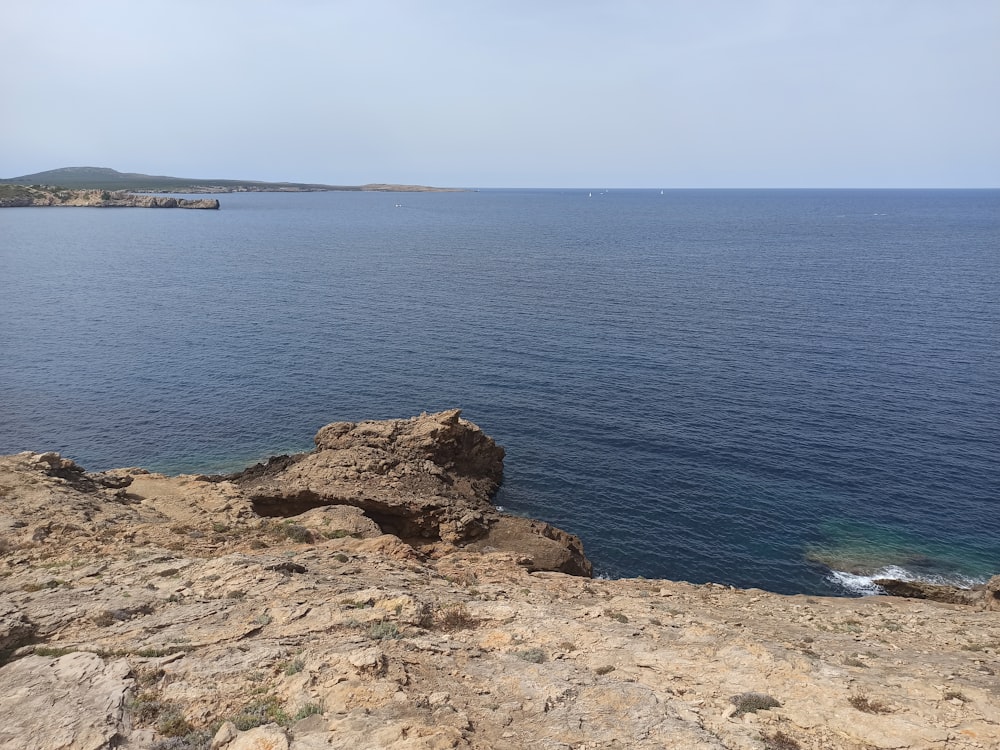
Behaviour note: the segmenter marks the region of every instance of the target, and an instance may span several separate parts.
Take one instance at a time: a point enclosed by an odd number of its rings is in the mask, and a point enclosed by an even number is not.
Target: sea
[[[318,427],[333,421],[404,417],[456,407],[506,448],[505,479],[494,501],[507,512],[546,520],[581,537],[599,576],[675,579],[812,595],[869,594],[878,575],[972,585],[1000,572],[1000,190],[485,190],[444,193],[250,193],[222,195],[220,211],[77,208],[11,208],[0,210],[0,453],[56,450],[91,470],[135,465],[166,473],[232,471],[276,454],[307,450]]]

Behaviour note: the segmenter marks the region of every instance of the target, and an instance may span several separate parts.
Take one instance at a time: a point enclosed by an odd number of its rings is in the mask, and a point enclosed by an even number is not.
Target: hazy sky
[[[339,183],[393,182],[488,187],[1000,187],[1000,0],[428,0],[172,0],[165,2],[51,0],[27,2],[4,2],[0,39],[8,71],[0,79],[0,176],[8,177],[64,166],[103,166],[152,174]]]

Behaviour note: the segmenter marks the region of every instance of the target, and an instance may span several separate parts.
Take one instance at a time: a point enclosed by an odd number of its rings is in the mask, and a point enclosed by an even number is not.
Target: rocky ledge
[[[775,595],[761,591],[650,580],[593,580],[578,539],[545,524],[503,515],[489,501],[502,477],[503,449],[452,410],[405,420],[330,424],[317,434],[315,451],[279,458],[227,477],[158,475],[134,468],[93,474],[55,453],[0,456],[0,748],[286,749],[341,748],[700,748],[754,750],[909,748],[967,749],[1000,747],[999,600],[983,596],[972,606],[890,597],[846,599]]]
[[[194,209],[219,209],[218,199],[188,199],[165,196],[141,195],[125,191],[112,191],[93,189],[64,189],[55,187],[0,185],[0,207],[30,207],[53,206],[94,207],[185,208]]]

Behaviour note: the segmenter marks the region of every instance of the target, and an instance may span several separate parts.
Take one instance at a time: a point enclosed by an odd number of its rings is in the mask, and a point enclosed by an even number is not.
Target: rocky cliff
[[[0,748],[217,748],[227,750],[258,748],[694,748],[735,749],[989,748],[1000,747],[1000,616],[992,590],[969,606],[899,598],[829,599],[652,580],[592,580],[578,539],[547,525],[501,514],[488,502],[502,476],[503,450],[455,411],[403,420],[333,424],[321,429],[309,454],[279,457],[230,477],[163,476],[135,468],[92,474],[55,453],[0,456]]]
[[[218,199],[188,199],[165,196],[141,195],[125,191],[113,191],[93,189],[69,189],[41,186],[0,185],[0,207],[74,206],[79,207],[121,207],[219,209]]]

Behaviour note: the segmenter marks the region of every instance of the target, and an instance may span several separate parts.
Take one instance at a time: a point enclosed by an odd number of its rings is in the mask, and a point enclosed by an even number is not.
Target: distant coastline
[[[243,192],[318,192],[341,191],[379,192],[463,192],[462,188],[445,188],[417,185],[407,185],[383,183],[373,183],[362,185],[331,185],[327,184],[191,178],[149,175],[138,173],[123,173],[106,167],[67,167],[0,180],[0,188],[30,187],[52,188],[59,191],[78,190],[126,191],[130,193],[172,193],[209,194]]]
[[[141,195],[123,190],[119,191],[111,191],[98,189],[70,189],[42,186],[21,186],[0,184],[0,208],[27,207],[89,207],[112,208],[177,208],[218,210],[220,205],[218,199],[211,198],[189,199],[164,196]]]

